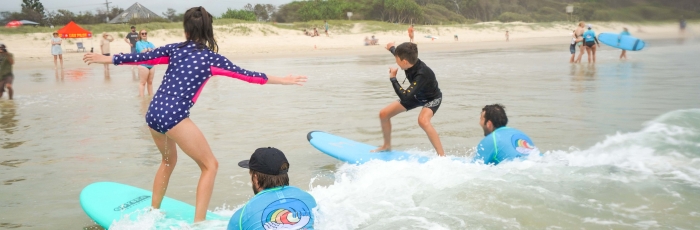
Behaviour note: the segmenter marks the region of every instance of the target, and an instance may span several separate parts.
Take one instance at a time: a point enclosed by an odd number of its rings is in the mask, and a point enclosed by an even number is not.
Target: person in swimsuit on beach
[[[384,142],[382,146],[372,151],[376,152],[391,150],[391,123],[390,119],[400,113],[416,108],[421,108],[418,120],[419,125],[426,133],[431,143],[439,156],[445,156],[443,148],[437,132],[430,122],[432,118],[441,105],[442,97],[434,72],[423,62],[418,57],[417,45],[410,42],[401,43],[398,47],[394,47],[394,42],[389,42],[386,47],[394,56],[396,62],[400,68],[404,70],[410,85],[407,89],[403,89],[401,85],[396,78],[398,68],[390,68],[390,80],[399,100],[390,104],[380,111],[379,115],[380,119]]]
[[[575,61],[573,62],[578,63],[580,63],[583,55],[586,50],[586,48],[583,44],[583,34],[585,31],[585,27],[584,29],[585,24],[584,21],[580,21],[574,33],[576,37],[576,46],[578,46],[580,50],[579,49],[579,54]]]
[[[13,87],[12,85],[14,78],[12,67],[14,64],[14,58],[13,54],[8,52],[4,44],[0,44],[0,98],[2,97],[6,87],[7,88],[9,99],[13,101]]]
[[[570,44],[570,52],[571,54],[570,63],[574,63],[575,59],[576,45],[576,36],[575,31],[576,30],[572,31],[572,38]]]
[[[138,67],[138,73],[140,81],[139,84],[139,97],[143,97],[144,88],[146,89],[149,96],[153,94],[153,86],[152,84],[155,72],[154,66],[152,65],[143,64]],[[136,53],[142,53],[146,52],[151,51],[156,48],[153,43],[152,43],[147,40],[148,36],[148,32],[145,30],[141,30],[139,33],[139,39],[135,45]]]
[[[414,42],[414,26],[412,23],[408,29],[409,42]]]
[[[599,44],[595,33],[592,29],[592,27],[589,23],[587,26],[588,30],[584,32],[583,36],[585,43],[587,53],[588,57],[588,61],[590,64],[591,60],[591,56],[594,64],[596,60],[596,54],[597,44]]]
[[[293,76],[281,77],[269,76],[263,73],[246,70],[233,64],[225,57],[217,53],[218,49],[213,32],[213,16],[202,7],[193,7],[185,12],[183,23],[186,41],[163,46],[144,53],[121,54],[110,57],[92,53],[85,54],[83,60],[87,63],[112,63],[116,65],[167,64],[167,69],[162,83],[151,101],[145,118],[154,141],[163,157],[153,185],[152,208],[159,209],[167,188],[170,177],[177,162],[177,146],[195,161],[201,170],[196,192],[195,213],[194,222],[204,221],[212,193],[218,167],[218,163],[207,141],[201,131],[189,118],[190,110],[197,100],[203,88],[211,77],[215,75],[226,76],[256,84],[271,84],[300,85],[307,80],[305,76]]]

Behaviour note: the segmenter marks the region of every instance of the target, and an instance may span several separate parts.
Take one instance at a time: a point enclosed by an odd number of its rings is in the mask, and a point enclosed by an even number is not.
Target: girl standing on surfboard
[[[189,118],[189,109],[193,106],[207,81],[214,75],[222,75],[257,84],[271,84],[300,85],[308,79],[304,76],[292,76],[280,77],[268,76],[263,73],[246,70],[233,64],[225,57],[217,53],[218,47],[213,34],[213,17],[202,7],[194,7],[186,11],[183,24],[186,41],[163,46],[144,53],[124,54],[109,56],[91,53],[85,54],[83,60],[88,63],[139,65],[144,64],[152,65],[167,64],[167,69],[161,85],[153,97],[146,115],[146,120],[155,143],[162,155],[162,160],[155,177],[153,188],[152,207],[159,209],[167,188],[170,177],[177,161],[176,144],[197,163],[201,170],[200,178],[197,186],[194,222],[204,221],[213,189],[218,163],[208,143],[200,130]]]

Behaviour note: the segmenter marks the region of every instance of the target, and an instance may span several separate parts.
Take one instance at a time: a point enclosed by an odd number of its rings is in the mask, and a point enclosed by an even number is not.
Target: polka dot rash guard
[[[189,116],[189,110],[197,100],[206,82],[214,75],[222,75],[257,84],[267,84],[267,76],[263,73],[245,70],[233,64],[226,58],[206,48],[199,49],[192,41],[188,43],[176,43],[157,48],[149,52],[128,54],[121,54],[113,56],[113,64],[118,65],[139,65],[144,64],[149,65],[168,64],[162,83],[155,94],[150,104],[146,117],[149,127],[161,133],[167,132],[181,121]]]

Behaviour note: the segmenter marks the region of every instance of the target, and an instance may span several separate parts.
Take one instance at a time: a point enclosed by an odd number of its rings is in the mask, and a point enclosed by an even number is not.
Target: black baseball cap
[[[243,168],[247,168],[258,172],[270,175],[275,175],[286,174],[288,171],[288,169],[280,170],[281,166],[285,163],[289,164],[283,152],[275,148],[271,147],[264,148],[259,148],[254,151],[249,160],[244,160],[238,163],[239,166]]]

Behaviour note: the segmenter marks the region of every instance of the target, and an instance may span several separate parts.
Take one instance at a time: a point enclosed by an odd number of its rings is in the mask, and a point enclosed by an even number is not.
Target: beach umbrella
[[[5,27],[8,28],[13,28],[21,26],[23,24],[20,21],[14,20],[7,23]]]
[[[39,23],[27,20],[20,20],[19,22],[23,25],[39,25]]]

